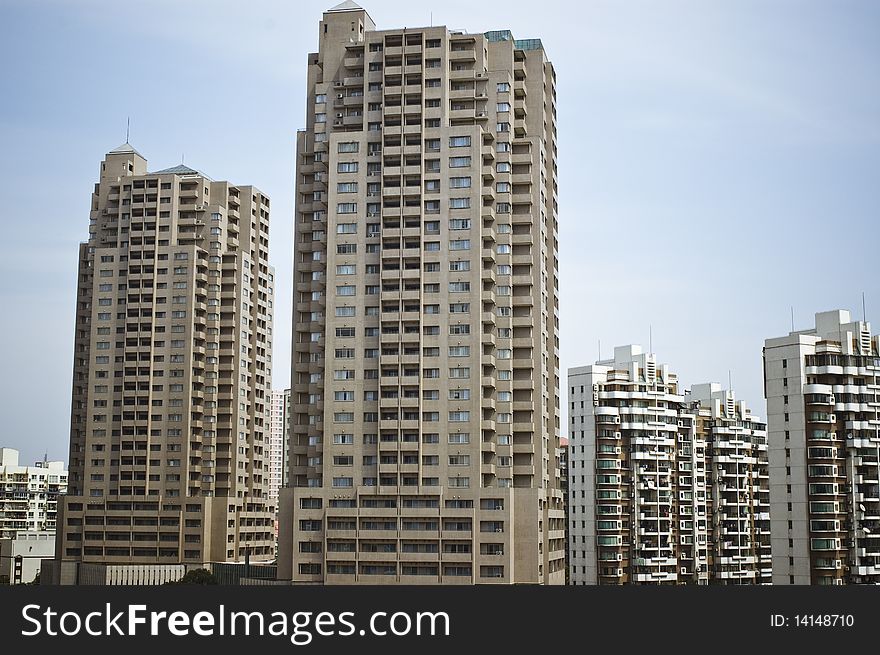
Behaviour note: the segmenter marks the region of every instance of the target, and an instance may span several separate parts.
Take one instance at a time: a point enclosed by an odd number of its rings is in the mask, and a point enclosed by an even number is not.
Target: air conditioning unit
[[[336,97],[338,98],[336,99],[342,99],[344,98],[344,94],[342,93],[338,93]]]
[[[622,450],[620,446],[616,446],[614,450],[615,454],[621,454]]]
[[[614,434],[614,438],[619,439],[621,438],[621,433],[619,432],[615,432]]]
[[[503,532],[503,528],[499,528],[501,527],[497,528],[496,528],[495,532],[498,533],[499,533]]]
[[[599,386],[598,384],[594,384],[592,385],[593,391],[597,391],[599,390]]]
[[[344,114],[340,112],[336,113],[336,118],[339,119],[343,118],[344,116]]]
[[[623,569],[619,568],[617,569],[616,570],[616,575],[618,576],[622,576],[623,574]]]
[[[842,561],[840,560],[835,560],[834,564],[835,568],[840,568],[842,565]]]
[[[678,427],[683,427],[684,425],[683,421],[681,420],[677,421]]]
[[[841,587],[844,583],[844,580],[840,578],[836,579],[835,578],[834,584],[837,585],[841,585]]]
[[[614,419],[614,423],[617,424],[621,423],[621,420],[619,416],[615,416]]]
[[[683,576],[684,575],[688,574],[688,570],[686,567],[682,567],[680,568],[680,572]]]
[[[622,561],[622,555],[621,553],[617,553],[616,556],[616,560],[618,561]]]
[[[195,211],[202,211],[206,209],[206,206],[202,204],[198,204],[194,206]]]

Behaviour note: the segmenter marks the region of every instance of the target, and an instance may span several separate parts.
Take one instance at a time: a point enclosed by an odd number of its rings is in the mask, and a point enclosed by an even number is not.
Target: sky
[[[863,291],[875,332],[880,328],[879,241],[880,226],[880,3],[865,1],[723,0],[443,1],[362,0],[379,29],[439,25],[475,32],[509,28],[517,38],[540,38],[558,73],[560,346],[564,423],[566,369],[609,356],[614,346],[640,342],[679,375],[682,385],[731,379],[739,397],[763,416],[761,351],[764,339],[789,333],[792,311],[796,329],[811,328],[814,312],[844,307],[861,319]],[[5,192],[0,211],[0,295],[5,314],[0,322],[3,374],[0,378],[0,446],[20,448],[23,460],[67,459],[78,243],[87,238],[90,196],[104,154],[125,141],[126,120],[131,119],[131,141],[155,170],[185,162],[215,179],[255,185],[271,197],[270,261],[277,268],[273,387],[289,387],[295,132],[305,126],[306,56],[317,47],[318,20],[335,1],[209,0],[0,0],[2,101],[0,105],[0,174]]]

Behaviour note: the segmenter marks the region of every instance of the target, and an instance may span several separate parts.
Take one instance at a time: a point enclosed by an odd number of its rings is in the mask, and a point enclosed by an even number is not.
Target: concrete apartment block
[[[559,414],[555,72],[539,40],[515,40],[509,31],[467,33],[435,27],[378,30],[367,12],[350,1],[325,12],[319,25],[319,50],[308,57],[307,126],[297,136],[297,192],[289,485],[280,496],[279,576],[299,583],[382,584],[564,584],[564,511],[558,463]]]

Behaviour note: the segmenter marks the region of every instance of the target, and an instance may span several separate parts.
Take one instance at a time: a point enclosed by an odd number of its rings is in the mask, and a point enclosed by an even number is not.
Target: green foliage
[[[169,584],[186,584],[209,585],[217,585],[218,583],[214,575],[205,568],[189,570],[179,581],[168,583]]]

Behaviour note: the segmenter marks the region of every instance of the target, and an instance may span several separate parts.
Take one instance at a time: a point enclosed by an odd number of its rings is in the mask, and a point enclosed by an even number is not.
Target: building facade
[[[837,310],[815,314],[815,327],[766,340],[764,348],[764,375],[768,414],[772,508],[773,584],[875,584],[880,582],[880,424],[880,337],[871,334],[870,323],[852,320],[849,311]]]
[[[288,437],[290,390],[272,390],[268,421],[269,429],[269,458],[268,462],[269,476],[268,496],[277,509],[278,490],[286,484],[286,454]]]
[[[41,571],[41,564],[44,559],[52,560],[55,550],[55,530],[32,531],[24,530],[16,533],[14,537],[0,537],[0,585],[9,584],[28,584],[34,582]]]
[[[613,359],[569,370],[569,575],[571,584],[753,584],[770,582],[769,501],[766,426],[728,391],[715,384],[695,385],[689,393],[680,388],[677,375],[637,346],[616,347]]]
[[[56,530],[57,508],[59,496],[67,492],[68,472],[63,461],[47,461],[37,462],[31,466],[22,466],[19,462],[19,451],[11,448],[0,448],[0,538],[14,539],[19,532],[31,532],[52,531]]]
[[[105,155],[91,201],[89,240],[80,246],[71,422],[69,491],[59,515],[57,558],[64,562],[91,564],[171,565],[243,560],[248,552],[254,560],[273,557],[273,507],[267,495],[268,432],[265,420],[271,386],[271,339],[274,275],[268,264],[269,199],[256,188],[215,181],[184,165],[148,173],[147,161],[127,143]]]
[[[350,1],[325,12],[319,26],[319,51],[308,57],[308,126],[298,134],[294,322],[291,392],[290,489],[282,490],[278,575],[300,583],[562,583],[564,579],[564,513],[556,457],[559,423],[555,73],[539,40],[516,41],[508,31],[471,34],[435,27],[377,30],[368,13]]]

